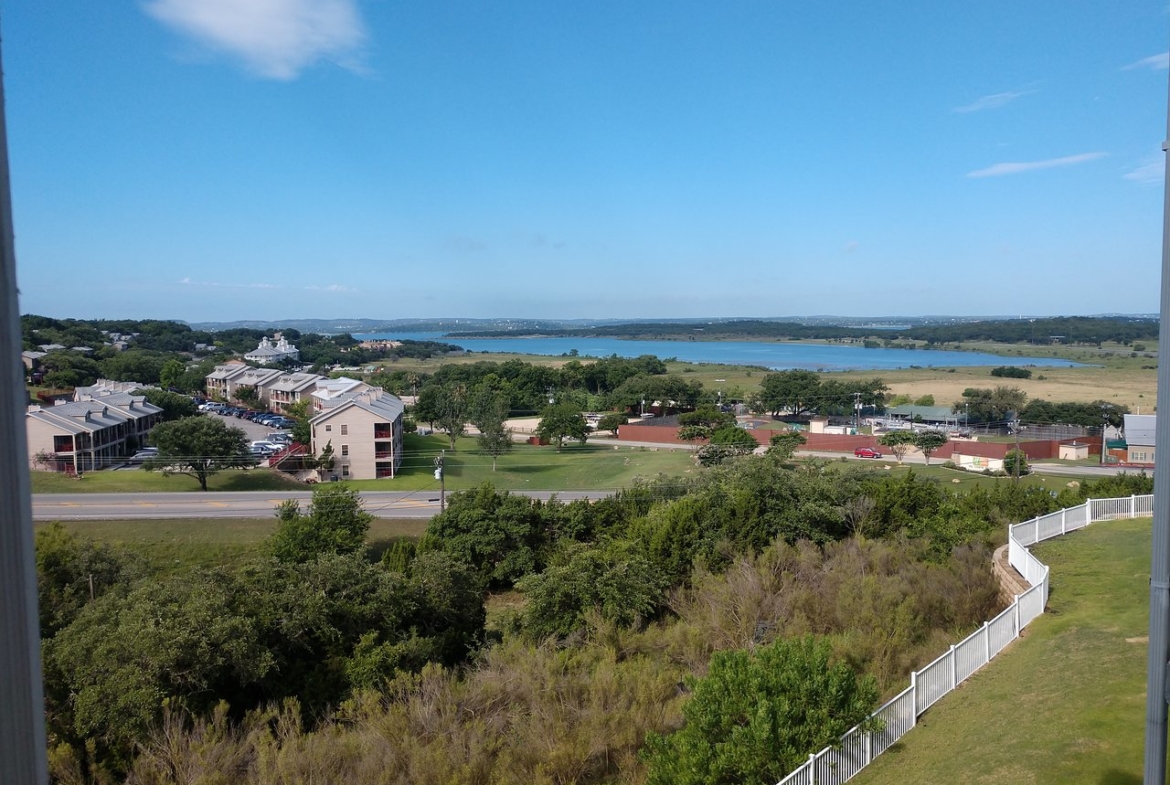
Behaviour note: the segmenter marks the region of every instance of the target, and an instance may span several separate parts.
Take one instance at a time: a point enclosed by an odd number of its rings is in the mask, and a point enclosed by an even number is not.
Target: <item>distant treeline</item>
[[[882,330],[871,327],[849,327],[760,320],[734,320],[697,326],[675,323],[636,323],[611,325],[588,328],[533,331],[482,331],[450,333],[451,338],[532,336],[537,334],[554,337],[608,337],[629,339],[694,340],[768,339],[781,340],[821,339],[826,340],[908,340],[923,341],[931,345],[969,341],[1046,344],[1096,344],[1108,341],[1129,344],[1137,340],[1156,340],[1158,333],[1158,320],[1152,319],[1117,317],[1052,317],[1054,318],[977,321],[940,325],[923,325],[900,330]]]
[[[24,315],[21,320],[23,349],[30,350],[53,344],[66,348],[51,352],[41,360],[46,384],[65,387],[92,384],[98,377],[154,384],[160,383],[162,366],[169,360],[206,359],[206,367],[192,368],[189,384],[178,386],[186,392],[201,388],[201,380],[215,363],[254,350],[262,338],[273,332],[243,327],[214,332],[199,331],[182,322],[161,320],[91,320],[57,319],[34,315]],[[459,347],[437,341],[402,341],[396,346],[361,347],[358,340],[348,333],[325,335],[286,329],[279,332],[299,349],[300,359],[295,366],[312,366],[318,373],[335,364],[354,366],[404,358],[425,359],[446,353],[462,351]],[[112,345],[115,335],[126,341],[125,349],[120,349]]]

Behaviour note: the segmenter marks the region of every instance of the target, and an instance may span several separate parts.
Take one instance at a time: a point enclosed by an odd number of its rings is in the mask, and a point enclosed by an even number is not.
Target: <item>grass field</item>
[[[215,566],[235,564],[259,554],[264,540],[275,530],[275,518],[256,519],[183,519],[63,522],[64,527],[79,536],[125,548],[140,555],[147,563],[164,572],[181,570],[194,566]],[[374,519],[366,540],[376,554],[401,537],[418,538],[423,534],[428,521],[419,519]]]
[[[636,477],[652,477],[660,473],[678,474],[695,471],[690,452],[683,450],[621,447],[568,443],[558,452],[551,446],[514,445],[512,451],[498,459],[496,471],[492,471],[492,458],[479,451],[473,438],[460,438],[455,451],[447,450],[444,457],[445,479],[447,491],[473,488],[486,481],[503,490],[569,490],[614,489],[630,486]],[[394,479],[353,481],[353,486],[363,490],[418,490],[437,489],[440,485],[434,478],[434,458],[450,445],[445,436],[425,436],[409,435],[405,441],[402,474]]]
[[[1025,635],[992,663],[920,718],[920,725],[851,782],[866,785],[957,782],[996,785],[1076,783],[1127,785],[1141,783],[1145,708],[1150,523],[1148,519],[1095,524],[1085,530],[1038,546],[1034,552],[1052,568],[1050,609],[1027,628]]]
[[[167,475],[139,470],[86,472],[80,479],[57,472],[31,471],[31,487],[33,493],[169,492],[202,492],[197,479],[186,475]],[[258,491],[305,490],[306,486],[277,471],[266,469],[225,470],[210,477],[208,481],[209,491]]]

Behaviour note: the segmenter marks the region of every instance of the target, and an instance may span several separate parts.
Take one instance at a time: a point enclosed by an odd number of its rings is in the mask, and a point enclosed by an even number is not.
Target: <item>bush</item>
[[[644,755],[649,767],[649,785],[716,785],[720,783],[777,782],[812,753],[838,741],[841,735],[868,716],[879,695],[872,678],[860,678],[844,664],[830,662],[830,644],[810,636],[792,640],[779,640],[754,652],[740,650],[720,652],[713,657],[708,677],[689,682],[695,693],[682,709],[687,724],[671,736],[648,735]]]
[[[1032,370],[1014,366],[1000,366],[991,370],[990,375],[995,377],[1016,378],[1028,379],[1032,377]]]

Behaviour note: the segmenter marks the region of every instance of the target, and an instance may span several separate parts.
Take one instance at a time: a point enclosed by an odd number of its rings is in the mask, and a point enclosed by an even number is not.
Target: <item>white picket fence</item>
[[[782,780],[778,785],[835,785],[846,782],[915,726],[918,717],[936,702],[985,665],[1019,635],[1024,627],[1044,612],[1049,593],[1048,568],[1027,550],[1028,546],[1084,527],[1094,522],[1153,515],[1153,495],[1094,500],[1009,527],[1009,560],[1013,567],[1031,584],[1031,588],[1016,597],[1008,608],[921,670],[911,673],[910,686],[875,712],[873,716],[881,721],[882,730],[873,732],[853,728],[843,736],[839,745],[809,756],[809,760]]]

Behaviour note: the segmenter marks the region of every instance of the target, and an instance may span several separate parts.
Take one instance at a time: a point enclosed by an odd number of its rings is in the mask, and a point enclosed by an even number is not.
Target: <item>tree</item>
[[[723,427],[735,425],[735,418],[732,414],[723,412],[713,405],[708,404],[697,407],[694,411],[685,413],[679,416],[678,421],[681,426],[698,426],[707,428],[709,433]]]
[[[767,453],[782,461],[790,460],[798,448],[807,442],[807,438],[798,431],[788,431],[774,434],[770,438]]]
[[[329,483],[315,486],[307,513],[302,514],[299,504],[295,499],[286,500],[277,507],[278,528],[269,541],[269,547],[274,556],[282,562],[302,563],[315,560],[323,554],[347,554],[362,550],[373,515],[364,511],[359,493],[345,484]]]
[[[963,400],[955,403],[952,408],[954,412],[968,414],[972,421],[987,423],[996,423],[1006,421],[1011,414],[1020,412],[1024,408],[1027,396],[1024,391],[1014,387],[998,386],[993,389],[983,388],[967,388],[962,392]]]
[[[814,752],[837,742],[846,731],[866,719],[878,699],[878,690],[873,677],[860,678],[845,663],[831,661],[831,646],[826,640],[809,637],[778,640],[755,651],[737,650],[715,652],[706,678],[689,680],[694,694],[683,707],[684,728],[668,736],[648,735],[644,756],[649,768],[648,785],[722,785],[777,782]]]
[[[250,406],[255,404],[259,399],[259,393],[254,385],[243,385],[236,388],[234,396],[240,402]]]
[[[683,425],[678,432],[678,438],[683,441],[690,443],[692,451],[698,449],[696,442],[710,438],[712,431],[710,427],[703,425],[693,424],[691,425]]]
[[[789,370],[766,375],[763,380],[754,407],[757,411],[768,412],[776,416],[786,411],[793,415],[799,415],[813,410],[817,406],[821,385],[821,379],[817,373],[805,370]]]
[[[604,619],[623,626],[650,618],[662,604],[669,582],[665,574],[655,568],[646,557],[628,541],[619,540],[600,545],[570,544],[565,547],[554,563],[541,573],[524,578],[520,586],[527,600],[524,614],[526,630],[537,638],[568,635],[585,626],[587,612],[596,611]]]
[[[185,364],[177,359],[172,358],[165,361],[160,369],[159,378],[160,384],[164,390],[179,389],[183,376],[186,370]]]
[[[699,450],[698,457],[700,464],[707,466],[716,465],[730,458],[750,454],[760,445],[754,437],[739,427],[733,426],[727,426],[714,431],[710,437],[709,443]]]
[[[1017,449],[1013,449],[1006,454],[1003,460],[1003,470],[1007,475],[1017,477],[1024,476],[1030,473],[1030,467],[1024,452]]]
[[[454,450],[457,438],[464,434],[469,414],[469,404],[467,388],[462,384],[449,384],[439,387],[438,392],[436,424],[447,433],[450,444],[450,449]]]
[[[148,441],[159,449],[159,455],[143,463],[143,470],[184,474],[194,477],[199,483],[202,490],[206,492],[208,478],[219,471],[232,468],[247,468],[255,465],[255,460],[250,452],[245,432],[239,428],[227,426],[220,418],[197,416],[161,423],[150,432]]]
[[[905,430],[887,432],[878,438],[878,443],[889,450],[896,458],[899,464],[902,464],[905,455],[915,443],[916,439],[916,435],[914,432]]]
[[[611,412],[602,416],[596,425],[598,430],[610,431],[613,437],[617,439],[619,427],[628,422],[628,416],[619,412]]]
[[[926,464],[929,465],[930,456],[935,451],[947,443],[948,439],[946,434],[940,431],[926,430],[915,434],[914,446],[918,448],[923,454]]]
[[[310,423],[312,416],[309,399],[304,399],[287,404],[283,407],[285,415],[294,421],[291,431],[292,440],[296,443],[310,445],[312,438],[312,429]]]
[[[162,415],[164,422],[194,416],[198,413],[194,402],[187,396],[156,388],[145,388],[137,390],[135,394],[142,395],[146,401],[163,409]]]
[[[573,439],[584,445],[587,439],[588,433],[588,425],[581,411],[569,403],[557,403],[546,407],[542,413],[542,418],[535,431],[536,435],[542,439],[554,443],[559,451],[567,437]]]
[[[507,393],[497,387],[498,379],[492,377],[477,385],[472,395],[469,407],[470,419],[479,432],[476,439],[478,447],[492,458],[493,471],[496,471],[497,457],[511,450],[513,445],[511,429],[506,426],[510,405]]]

